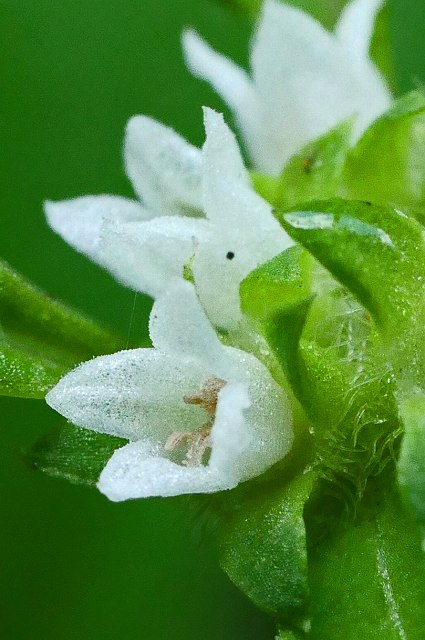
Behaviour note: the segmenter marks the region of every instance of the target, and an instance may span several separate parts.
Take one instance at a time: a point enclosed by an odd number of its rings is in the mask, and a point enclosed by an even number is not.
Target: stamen
[[[202,387],[200,393],[184,396],[183,400],[187,404],[191,404],[198,405],[205,409],[209,413],[215,415],[219,391],[225,386],[226,382],[222,379],[213,377],[207,380]]]
[[[182,465],[192,467],[201,465],[206,451],[211,448],[211,431],[215,416],[218,399],[218,394],[227,382],[219,378],[210,378],[203,385],[199,393],[184,396],[183,400],[186,404],[190,404],[200,406],[210,414],[208,421],[196,430],[187,432],[173,432],[168,438],[164,446],[164,451],[173,451],[181,447],[182,445],[187,444],[188,448]]]

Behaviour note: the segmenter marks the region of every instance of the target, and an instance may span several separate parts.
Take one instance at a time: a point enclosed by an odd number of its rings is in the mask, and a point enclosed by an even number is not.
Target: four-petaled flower
[[[228,330],[236,329],[242,318],[239,301],[239,284],[254,268],[287,248],[292,242],[272,214],[271,207],[252,189],[235,137],[225,124],[221,115],[205,108],[206,141],[202,151],[191,146],[171,130],[144,116],[133,117],[128,126],[125,153],[127,172],[144,206],[135,201],[112,196],[90,196],[57,203],[46,202],[46,213],[50,225],[72,245],[114,273],[120,281],[137,291],[156,297],[167,287],[170,278],[183,275],[183,267],[189,263],[201,303],[215,326]]]
[[[129,439],[130,443],[115,451],[100,476],[98,488],[113,501],[152,496],[169,496],[186,493],[210,492],[233,488],[240,482],[262,473],[286,454],[292,442],[291,414],[287,397],[282,388],[274,381],[266,367],[252,355],[221,344],[199,304],[193,285],[180,279],[171,282],[169,288],[154,304],[150,321],[150,333],[154,348],[129,350],[97,358],[82,364],[65,376],[47,396],[47,402],[75,424],[99,432]]]
[[[195,75],[209,81],[233,110],[252,161],[258,170],[272,174],[278,174],[287,160],[305,144],[320,136],[345,119],[355,116],[354,136],[358,137],[372,121],[391,105],[391,96],[385,82],[369,57],[369,49],[376,15],[383,0],[352,0],[343,11],[333,33],[329,32],[305,12],[275,0],[266,0],[261,19],[254,37],[250,59],[253,78],[228,58],[217,53],[192,30],[184,32],[183,44],[188,66]]]

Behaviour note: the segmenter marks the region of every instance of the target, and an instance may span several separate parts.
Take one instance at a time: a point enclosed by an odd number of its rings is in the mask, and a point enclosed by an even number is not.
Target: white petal
[[[219,377],[227,375],[227,360],[224,349],[210,323],[201,307],[194,288],[190,283],[180,279],[172,282],[166,292],[156,300],[151,313],[149,331],[153,345],[157,348],[172,354],[182,359],[194,358],[204,363],[210,373]]]
[[[135,201],[120,197],[108,195],[86,196],[59,202],[45,201],[45,212],[48,223],[53,230],[64,238],[70,245],[96,262],[100,262],[99,255],[99,244],[101,231],[103,223],[106,219],[118,221],[143,220],[149,217],[149,213]]]
[[[285,161],[304,144],[321,135],[341,121],[353,115],[360,115],[358,125],[359,131],[388,106],[388,95],[381,80],[370,64],[365,78],[359,73],[351,55],[334,35],[324,29],[321,24],[302,11],[274,0],[266,0],[261,21],[255,38],[252,54],[252,66],[255,84],[264,107],[263,116],[267,134],[265,145],[274,160],[274,166],[270,166],[271,172],[277,172]]]
[[[243,437],[244,447],[233,462],[235,472],[241,481],[259,475],[286,455],[290,449],[293,440],[292,419],[292,412],[289,400],[284,390],[275,382],[267,368],[257,359],[252,355],[237,349],[226,347],[227,355],[231,357],[235,373],[234,378],[230,378],[230,382],[244,385],[248,390],[250,406],[244,410],[245,429],[246,433]],[[219,394],[219,401],[224,398],[226,394],[231,392],[230,385],[226,385]],[[230,418],[228,429],[232,428]]]
[[[216,112],[204,106],[204,122],[206,134],[206,140],[202,150],[203,168],[203,185],[205,185],[205,181],[212,180],[223,179],[238,183],[242,183],[249,187],[249,178],[243,162],[237,141],[233,133],[226,124],[222,114]]]
[[[173,130],[146,116],[134,116],[128,123],[127,127],[124,153],[127,174],[133,184],[134,189],[141,199],[150,209],[154,209],[158,215],[166,215],[190,212],[194,215],[200,207],[201,151],[190,144]]]
[[[207,493],[232,488],[234,484],[228,486],[224,479],[208,467],[203,466],[195,467],[185,467],[177,464],[163,457],[156,456],[151,454],[148,447],[142,442],[135,442],[116,450],[101,474],[98,485],[99,490],[111,500],[116,501],[155,496],[167,497],[190,493]]]
[[[146,293],[157,298],[168,284],[170,278],[182,276],[183,272],[183,267],[195,251],[197,239],[202,233],[207,224],[205,220],[180,216],[162,216],[142,223],[104,224],[99,251],[102,262],[121,282],[137,291]]]
[[[193,265],[193,271],[197,290],[202,304],[214,325],[224,329],[235,329],[242,317],[240,309],[239,287],[242,280],[258,265],[270,259],[294,243],[292,241],[271,213],[271,207],[266,203],[250,188],[230,184],[226,181],[216,181],[214,185],[208,183],[204,195],[204,205],[208,215],[212,220],[208,237],[200,238]]]
[[[198,391],[209,375],[194,360],[189,367],[172,356],[150,349],[134,349],[96,358],[82,364],[62,378],[46,397],[47,403],[73,423],[98,432],[135,440],[143,439],[162,446],[170,434],[178,430],[184,431],[198,428],[205,419],[205,412],[198,407],[184,403],[184,396]]]
[[[369,58],[369,50],[374,30],[376,17],[383,4],[383,0],[353,0],[346,5],[342,11],[338,22],[335,28],[335,33],[341,44],[350,52],[354,59],[364,60]]]
[[[246,146],[251,157],[260,169],[267,170],[267,151],[264,147],[264,139],[262,109],[256,90],[247,73],[228,58],[216,52],[195,32],[187,29],[183,34],[183,50],[188,68],[194,75],[209,82],[232,110],[242,134]]]
[[[194,30],[188,29],[183,32],[182,41],[183,51],[188,68],[194,75],[211,83],[219,94],[231,108],[237,111],[243,108],[255,98],[251,81],[247,73],[227,57],[215,52]]]
[[[215,419],[211,434],[212,442],[212,450],[209,462],[210,468],[216,470],[217,474],[228,478],[230,483],[232,478],[235,485],[241,480],[250,477],[249,470],[247,475],[246,455],[247,449],[257,446],[253,440],[253,433],[249,432],[243,412],[250,407],[251,403],[246,385],[239,383],[228,383],[219,393]]]
[[[249,371],[253,374],[257,390],[256,399],[262,403],[249,418],[258,421],[253,425],[245,415],[249,413],[251,404],[246,385],[240,383],[228,384],[220,391],[215,420],[212,431],[212,451],[208,465],[195,467],[181,466],[161,456],[161,449],[145,441],[131,443],[114,452],[100,476],[98,487],[108,498],[115,501],[154,496],[172,496],[190,493],[208,493],[233,488],[240,482],[261,473],[287,453],[292,441],[291,417],[280,396],[276,399],[270,391],[270,383],[263,371],[258,378],[258,364],[253,365],[250,357],[247,364],[239,357],[239,365],[247,365],[248,371],[245,377],[249,378]],[[283,392],[277,387],[276,397]],[[262,398],[261,393],[269,394]],[[277,429],[274,434],[270,429]],[[264,376],[267,381],[264,387]],[[276,384],[271,380],[271,386]]]

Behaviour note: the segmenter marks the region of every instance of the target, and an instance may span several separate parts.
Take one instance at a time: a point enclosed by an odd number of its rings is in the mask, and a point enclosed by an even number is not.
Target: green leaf
[[[389,33],[389,8],[386,3],[379,13],[377,19],[371,47],[371,56],[384,76],[388,78],[391,84],[394,84],[395,72],[393,64]],[[285,4],[290,4],[307,12],[322,23],[329,30],[333,29],[340,15],[343,8],[348,4],[348,0],[285,0]],[[229,7],[252,19],[257,18],[263,4],[263,0],[218,0],[223,5]]]
[[[77,484],[82,484],[90,486],[95,486],[101,472],[105,465],[116,449],[126,444],[126,440],[112,436],[96,433],[92,431],[76,427],[64,421],[61,426],[53,430],[38,442],[34,446],[25,456],[26,459],[34,469],[40,470],[51,476],[62,478]]]
[[[365,309],[352,295],[306,254],[306,250],[298,246],[290,249],[253,271],[241,285],[241,306],[265,337],[286,374],[314,429],[320,473],[340,486],[341,492],[356,500],[362,496],[368,477],[378,472],[394,458],[394,449],[402,430],[394,397],[394,379],[387,355],[383,355],[380,341]],[[351,240],[338,235],[322,249],[327,258],[321,261],[327,266],[338,258],[343,267],[347,264],[354,269],[362,249]],[[309,235],[315,231],[323,238],[338,217],[327,218],[321,210],[317,216],[291,213],[295,229],[290,232],[298,239],[301,230]],[[332,202],[332,211],[339,212],[342,205],[346,216],[342,223],[343,233],[356,229],[363,241],[365,232],[381,238],[383,232],[364,220],[356,226],[348,216],[349,207],[365,209],[370,217],[370,207],[361,203]],[[353,282],[333,268],[333,273],[346,285]],[[304,238],[304,243],[318,259],[323,257]],[[378,256],[376,261],[381,279],[383,260]],[[331,205],[320,201],[321,208],[327,212]],[[369,261],[367,267],[369,276],[372,268]],[[420,228],[413,222],[415,232]],[[363,269],[367,263],[359,261]]]
[[[95,355],[114,352],[125,347],[122,341],[90,320],[49,297],[39,289],[12,270],[6,263],[0,261],[0,395],[8,395],[33,398],[42,398],[48,389],[68,370],[80,362],[89,359]]]
[[[277,183],[272,204],[277,208],[288,209],[302,202],[318,199],[324,199],[337,196],[341,191],[343,171],[352,136],[352,119],[342,123],[325,135],[307,145],[299,152],[292,157],[286,165]]]
[[[413,508],[420,522],[425,526],[425,393],[415,393],[401,402],[400,407],[401,418],[406,425],[406,431],[403,440],[400,457],[398,462],[399,482],[406,498]]]
[[[366,132],[348,156],[344,178],[347,196],[354,199],[369,200],[379,204],[388,205],[416,213],[416,210],[425,210],[425,164],[423,160],[425,153],[425,94],[419,90],[406,95],[397,101],[391,109],[377,120]]]
[[[314,478],[313,473],[307,473],[296,478],[274,496],[265,499],[264,495],[234,514],[233,518],[225,528],[221,542],[221,564],[232,581],[261,609],[278,617],[282,621],[303,620],[308,594],[307,565],[307,557],[303,511],[305,502],[310,494]]]
[[[417,332],[412,335],[412,324],[420,332],[425,325],[425,247],[421,228],[419,224],[389,207],[372,206],[368,203],[334,199],[327,201],[309,203],[303,210],[281,214],[282,225],[295,240],[301,243],[342,285],[346,286],[373,317],[387,344],[391,344],[399,362],[407,365],[410,358],[414,358],[413,366],[419,363],[414,353],[417,347]]]
[[[354,520],[328,523],[329,535],[319,537],[312,532],[309,551],[309,580],[311,592],[311,637],[320,639],[335,640],[357,640],[361,639],[386,640],[422,640],[425,626],[425,568],[420,535],[416,524],[410,514],[404,507],[396,489],[392,489],[386,477],[380,489],[374,490],[377,483],[372,483],[365,499],[357,507],[357,512]],[[307,511],[306,519],[307,527],[311,526],[311,512]],[[313,517],[321,517],[317,510]]]
[[[64,372],[63,368],[53,363],[49,363],[47,359],[41,360],[9,348],[0,342],[0,394],[8,396],[28,398],[43,398],[46,394],[58,380]]]
[[[418,470],[423,449],[421,406],[419,390],[425,390],[425,356],[424,351],[425,303],[425,253],[422,229],[419,224],[387,207],[370,206],[364,203],[336,200],[325,202],[311,203],[308,210],[283,215],[284,226],[293,237],[300,242],[344,285],[350,290],[371,314],[382,339],[383,348],[379,349],[376,340],[365,365],[360,361],[362,374],[366,380],[374,381],[373,368],[377,367],[378,379],[382,387],[375,400],[365,397],[363,403],[368,412],[382,399],[384,413],[376,423],[383,438],[386,428],[391,447],[400,433],[396,408],[391,406],[391,398],[395,395],[405,430],[400,457],[400,478],[413,504],[418,504],[423,486],[414,467]],[[319,386],[310,378],[315,365],[306,361],[305,385],[310,389],[309,398],[318,400],[314,411],[322,406],[314,391]],[[323,358],[316,356],[317,382],[331,380],[331,376],[323,371]],[[327,391],[322,384],[323,397],[332,392],[333,382]],[[315,352],[303,350],[304,357],[311,357]],[[390,367],[385,385],[385,363]],[[397,387],[391,390],[393,374]],[[336,399],[329,395],[330,399],[337,405]],[[360,398],[366,389],[363,384]]]

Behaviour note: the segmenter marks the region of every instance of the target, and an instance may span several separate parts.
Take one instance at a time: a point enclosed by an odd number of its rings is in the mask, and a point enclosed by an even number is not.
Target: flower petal
[[[143,439],[159,446],[164,444],[168,436],[175,431],[187,431],[199,427],[205,419],[205,413],[201,408],[184,403],[184,395],[197,391],[207,376],[203,368],[193,361],[189,367],[173,356],[151,349],[133,349],[95,358],[82,364],[62,378],[46,397],[47,403],[74,424],[102,433],[119,436],[131,440]]]
[[[170,278],[182,276],[183,272],[183,267],[195,250],[197,238],[201,236],[207,224],[206,220],[179,216],[163,216],[141,223],[106,223],[103,228],[99,252],[102,262],[121,282],[137,291],[146,293],[154,297],[159,296],[169,282]]]
[[[219,94],[231,108],[237,111],[246,107],[251,101],[255,101],[255,95],[253,91],[252,83],[247,73],[227,57],[218,53],[211,48],[207,42],[203,39],[193,29],[185,29],[182,36],[182,43],[186,64],[192,74],[211,83]]]
[[[149,117],[140,115],[130,119],[127,126],[124,154],[127,174],[143,203],[159,215],[188,214],[199,215],[200,201],[201,151],[190,144],[174,131]]]
[[[226,440],[233,446],[232,433],[235,416],[232,417],[232,405],[243,407],[243,415],[244,425],[240,421],[236,437],[241,442],[233,450],[233,466],[239,481],[246,480],[260,474],[285,456],[290,449],[293,441],[292,414],[290,403],[285,391],[275,382],[267,368],[254,356],[238,349],[226,347],[227,356],[231,359],[234,372],[227,385],[220,391],[213,431],[213,449],[210,461],[210,466],[226,464],[226,451],[220,452],[220,446],[227,447]],[[249,406],[243,405],[243,389],[248,390]]]
[[[369,59],[369,51],[374,30],[376,17],[383,4],[383,0],[352,0],[343,9],[335,29],[335,34],[340,42],[351,54],[353,59],[364,60]]]
[[[97,486],[110,500],[115,501],[157,496],[167,497],[191,493],[207,493],[232,488],[235,484],[227,485],[225,479],[207,466],[189,467],[181,466],[163,457],[155,456],[143,442],[134,442],[116,450],[102,472]]]
[[[219,393],[214,425],[211,433],[212,441],[212,450],[209,464],[210,468],[216,470],[218,475],[234,479],[236,485],[242,478],[246,479],[250,475],[246,468],[245,459],[247,448],[254,447],[253,434],[249,432],[243,412],[250,407],[251,403],[246,385],[239,383],[228,383]]]
[[[193,272],[198,293],[202,304],[214,325],[224,329],[234,329],[242,317],[240,309],[239,290],[240,282],[256,267],[292,245],[292,241],[271,213],[271,207],[250,188],[243,184],[214,178],[214,168],[204,174],[204,208],[211,222],[208,234],[200,238],[193,265]]]
[[[192,284],[181,279],[173,281],[165,293],[155,302],[151,313],[149,329],[152,342],[155,347],[182,359],[195,359],[203,363],[211,374],[219,377],[227,375],[228,367],[225,351],[210,323],[202,309]]]
[[[246,146],[251,157],[260,169],[266,170],[268,164],[267,159],[268,152],[264,145],[264,137],[262,119],[262,111],[258,96],[253,84],[247,73],[228,58],[216,52],[193,30],[186,30],[182,37],[183,50],[187,66],[193,75],[209,82],[232,110],[242,134]]]
[[[96,262],[101,262],[99,255],[99,244],[102,225],[106,219],[118,221],[143,220],[149,217],[148,213],[138,202],[121,197],[109,195],[102,195],[98,196],[85,196],[58,202],[45,201],[45,212],[48,223],[52,229],[66,240],[70,245]]]
[[[250,185],[248,173],[244,165],[237,141],[233,133],[226,124],[222,114],[216,112],[210,108],[204,107],[204,122],[206,134],[206,140],[202,150],[203,172],[203,186],[207,182],[218,180],[226,180],[233,183],[241,183],[248,187]]]
[[[267,128],[267,145],[275,164],[269,170],[278,171],[286,160],[304,144],[318,137],[343,120],[355,114],[360,115],[357,134],[366,127],[377,115],[388,107],[389,95],[377,73],[368,73],[366,79],[358,72],[351,55],[334,35],[327,31],[306,13],[300,10],[273,0],[266,0],[262,17],[254,41],[251,64],[255,83],[264,107],[263,114]]]

